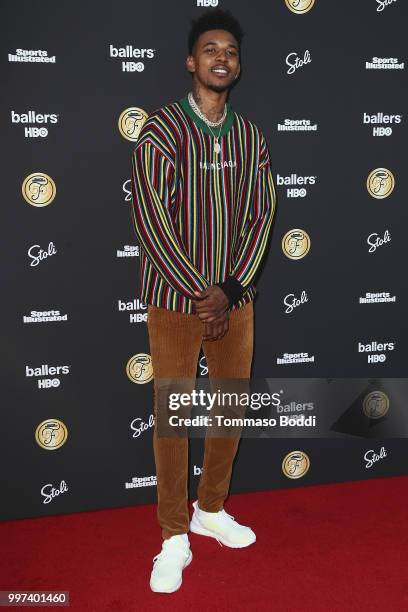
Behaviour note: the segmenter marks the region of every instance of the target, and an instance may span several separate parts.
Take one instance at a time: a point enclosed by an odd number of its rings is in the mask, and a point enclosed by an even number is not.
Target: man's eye
[[[209,52],[213,52],[214,50],[214,48],[210,48],[206,50]]]

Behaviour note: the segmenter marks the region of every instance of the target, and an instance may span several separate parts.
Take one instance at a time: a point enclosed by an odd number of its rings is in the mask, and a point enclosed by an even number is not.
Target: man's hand
[[[219,340],[228,332],[229,328],[229,310],[226,313],[214,321],[204,323],[205,328],[203,336],[203,340],[212,341]]]
[[[210,323],[214,322],[226,312],[228,312],[229,306],[229,301],[226,295],[222,289],[216,285],[212,285],[200,292],[196,291],[194,292],[197,298],[192,300],[194,304],[195,310],[201,320],[206,323]]]

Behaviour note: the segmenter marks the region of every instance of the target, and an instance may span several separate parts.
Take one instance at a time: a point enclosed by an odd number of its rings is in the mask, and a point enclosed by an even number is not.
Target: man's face
[[[187,57],[186,66],[188,71],[193,73],[196,80],[209,89],[217,92],[221,92],[230,88],[240,71],[239,54],[238,44],[234,36],[225,30],[210,30],[200,35],[196,42],[193,50],[193,54]]]

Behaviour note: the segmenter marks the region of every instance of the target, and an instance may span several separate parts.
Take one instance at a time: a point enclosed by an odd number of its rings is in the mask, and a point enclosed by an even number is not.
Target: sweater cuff
[[[234,276],[228,276],[226,280],[220,283],[216,283],[216,286],[219,286],[224,292],[228,298],[230,307],[235,303],[239,301],[245,292],[245,288],[241,284]]]

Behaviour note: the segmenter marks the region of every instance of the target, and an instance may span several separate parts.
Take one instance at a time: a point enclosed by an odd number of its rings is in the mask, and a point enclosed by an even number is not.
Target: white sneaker
[[[150,588],[155,592],[171,593],[179,589],[182,583],[182,570],[191,563],[193,557],[190,549],[190,545],[187,534],[178,534],[164,540],[162,546],[162,551],[152,559],[154,563],[150,581]]]
[[[225,509],[215,513],[205,512],[198,507],[198,500],[193,503],[194,511],[192,519],[190,523],[190,530],[197,534],[204,535],[215,538],[219,543],[234,548],[240,548],[248,546],[256,541],[256,536],[252,529],[246,526],[241,525],[234,520],[234,517],[225,512]]]

